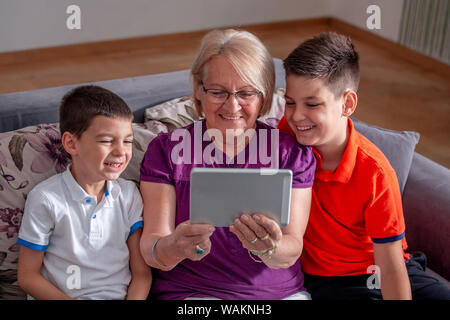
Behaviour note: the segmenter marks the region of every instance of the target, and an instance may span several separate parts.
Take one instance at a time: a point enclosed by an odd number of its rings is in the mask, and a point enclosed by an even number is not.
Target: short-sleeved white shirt
[[[19,244],[35,250],[45,251],[41,273],[44,277],[66,294],[76,299],[124,299],[131,279],[129,267],[129,254],[127,240],[135,230],[143,226],[142,218],[143,202],[135,183],[120,178],[113,181],[107,181],[105,195],[97,205],[97,198],[86,193],[73,177],[69,169],[64,172],[56,175],[40,183],[28,194],[18,240]]]

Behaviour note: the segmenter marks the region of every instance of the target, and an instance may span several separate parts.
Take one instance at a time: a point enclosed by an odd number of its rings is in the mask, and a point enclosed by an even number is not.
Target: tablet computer
[[[287,169],[245,169],[223,168],[193,168],[191,172],[190,189],[190,223],[207,223],[221,227],[229,227],[235,219],[245,212],[252,214],[258,212],[262,213],[272,218],[282,226],[287,226],[289,222],[290,207],[292,184],[292,171]]]

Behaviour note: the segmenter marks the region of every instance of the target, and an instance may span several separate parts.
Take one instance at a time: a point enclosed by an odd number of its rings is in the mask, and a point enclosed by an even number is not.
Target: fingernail
[[[249,217],[245,214],[241,216],[244,220],[248,221],[249,218],[247,218]]]
[[[254,215],[253,218],[256,220],[260,220],[260,217],[258,215]]]
[[[213,227],[209,227],[209,229],[207,229],[211,232],[214,232],[215,230],[215,228]]]

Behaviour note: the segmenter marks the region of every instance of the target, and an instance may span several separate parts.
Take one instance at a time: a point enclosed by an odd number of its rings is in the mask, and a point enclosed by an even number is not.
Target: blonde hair
[[[262,93],[263,99],[262,105],[259,116],[264,115],[270,111],[275,83],[275,78],[274,63],[272,58],[267,49],[257,37],[247,31],[231,29],[225,30],[214,30],[207,33],[203,38],[197,55],[191,69],[191,74],[193,83],[199,85],[203,79],[206,65],[213,57],[222,56],[228,60],[242,79],[244,81]],[[197,111],[201,116],[203,111],[200,101],[195,98],[195,91],[193,95]]]

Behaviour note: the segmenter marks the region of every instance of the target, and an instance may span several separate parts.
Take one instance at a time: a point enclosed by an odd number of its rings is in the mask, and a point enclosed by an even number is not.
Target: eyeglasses
[[[209,102],[214,103],[221,104],[228,100],[229,96],[233,95],[240,105],[245,106],[250,104],[254,102],[258,96],[260,96],[262,92],[258,91],[248,91],[246,90],[234,92],[229,92],[225,90],[217,89],[206,89],[202,81],[201,83],[203,90],[206,94],[206,96]]]

